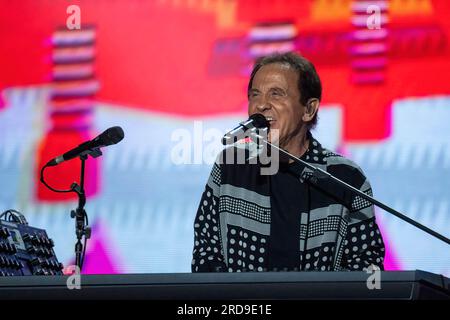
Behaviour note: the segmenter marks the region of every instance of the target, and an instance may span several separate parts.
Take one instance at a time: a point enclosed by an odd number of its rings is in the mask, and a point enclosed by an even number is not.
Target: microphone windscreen
[[[104,146],[115,144],[121,141],[124,137],[124,133],[123,129],[119,126],[114,126],[104,131],[100,136]]]
[[[259,113],[255,113],[250,116],[250,118],[251,120],[252,118],[254,127],[259,128],[268,128],[269,126],[270,125],[265,116]]]

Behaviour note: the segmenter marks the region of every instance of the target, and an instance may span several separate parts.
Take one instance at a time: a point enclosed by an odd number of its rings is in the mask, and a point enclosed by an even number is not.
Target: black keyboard
[[[378,287],[368,284],[370,275],[364,272],[316,272],[218,273],[190,274],[186,273],[172,274],[130,274],[108,275],[82,275],[79,279],[80,290],[68,288],[68,284],[76,283],[74,276],[32,276],[0,278],[0,299],[168,299],[191,300],[198,299],[320,299],[366,300],[379,299],[408,300],[427,299],[450,299],[450,284],[449,279],[441,275],[420,271],[380,272]]]

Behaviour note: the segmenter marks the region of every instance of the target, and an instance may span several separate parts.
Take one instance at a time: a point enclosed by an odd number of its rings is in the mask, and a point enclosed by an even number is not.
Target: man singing
[[[192,272],[292,271],[321,271],[364,270],[372,265],[383,270],[384,246],[375,218],[373,205],[361,198],[332,183],[324,182],[313,182],[304,176],[305,171],[301,164],[281,158],[277,172],[271,175],[261,175],[261,162],[251,162],[240,164],[216,161],[203,193],[194,223],[195,234],[192,267]],[[321,81],[312,63],[295,53],[286,53],[264,57],[255,63],[248,85],[248,114],[261,113],[270,122],[270,132],[278,132],[277,136],[270,134],[269,139],[283,149],[309,163],[326,171],[356,188],[371,195],[371,186],[361,169],[353,162],[324,148],[311,134],[311,129],[317,124],[317,114],[322,93]],[[232,148],[251,149],[254,142],[237,142]]]

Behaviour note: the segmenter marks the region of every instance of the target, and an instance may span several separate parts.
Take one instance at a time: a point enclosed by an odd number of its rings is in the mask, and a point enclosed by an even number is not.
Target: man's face
[[[300,100],[300,93],[298,87],[298,74],[288,66],[280,63],[274,63],[263,66],[259,69],[255,75],[249,93],[249,104],[248,111],[249,115],[256,113],[262,113],[270,122],[271,131],[275,130],[279,130],[279,137],[278,142],[280,147],[284,147],[294,138],[298,137],[300,129],[303,124],[302,117],[305,111],[305,106],[301,105]],[[271,141],[273,144],[277,141]]]

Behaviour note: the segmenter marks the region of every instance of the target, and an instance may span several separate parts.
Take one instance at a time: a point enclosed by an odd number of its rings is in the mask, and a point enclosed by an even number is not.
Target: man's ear
[[[308,122],[312,120],[317,112],[319,107],[320,102],[319,101],[317,98],[313,98],[309,99],[306,105],[306,110],[302,117],[302,119],[304,122]]]

